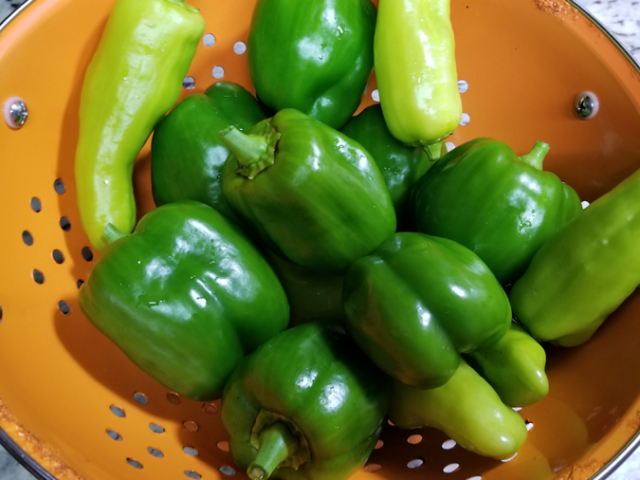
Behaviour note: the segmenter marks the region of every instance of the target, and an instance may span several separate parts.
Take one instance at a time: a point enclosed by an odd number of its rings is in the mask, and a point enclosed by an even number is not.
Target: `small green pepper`
[[[75,161],[75,175],[77,190],[77,201],[83,227],[94,249],[102,251],[106,246],[101,236],[109,223],[127,234],[135,227],[136,209],[132,180],[132,174],[135,160],[153,129],[179,98],[183,81],[205,28],[204,20],[199,11],[180,0],[118,0],[112,10],[98,46],[87,69],[82,87],[79,114],[79,135]]]
[[[314,271],[341,274],[357,259],[368,254],[396,230],[396,218],[392,203],[383,178],[375,162],[361,145],[315,119],[293,109],[285,109],[254,127],[246,135],[233,127],[221,132],[221,137],[232,152],[223,169],[223,192],[230,205],[274,252],[303,267]]]
[[[355,262],[346,274],[343,291],[343,303],[347,318],[346,326],[362,350],[386,373],[400,381],[416,388],[433,388],[445,384],[458,368],[461,353],[467,353],[494,344],[507,332],[512,319],[510,306],[506,294],[485,264],[470,250],[448,239],[407,232],[394,234],[371,254]]]
[[[450,0],[379,0],[377,21],[374,42],[374,63],[382,109],[389,129],[396,138],[405,144],[424,146],[432,158],[439,158],[442,147],[442,141],[456,129],[460,121],[462,113],[461,97],[459,92],[455,54],[455,40],[450,18]]]
[[[218,132],[232,125],[242,131],[246,131],[268,116],[249,91],[234,82],[217,82],[206,89],[205,94],[194,94],[186,97],[159,123],[154,132],[151,147],[151,168],[153,196],[157,206],[176,201],[188,199],[199,201],[213,207],[227,217],[235,221],[237,217],[222,195],[221,170],[230,152],[218,136]]]
[[[388,402],[389,379],[363,356],[342,328],[326,324],[308,323],[293,327],[271,339],[243,360],[229,378],[222,397],[221,420],[229,436],[229,449],[236,464],[247,471],[248,476],[254,480],[273,478],[292,480],[344,480],[362,466],[372,451],[380,434]]]
[[[247,50],[249,71],[259,99],[276,111],[288,108],[296,109],[334,128],[342,127],[358,108],[373,66],[373,40],[376,18],[376,8],[370,0],[260,0],[256,3],[249,31]]]
[[[286,328],[289,321],[289,310],[286,295],[275,274],[258,250],[237,227],[215,210],[201,203],[185,200],[156,208],[143,217],[132,234],[123,234],[110,225],[105,231],[105,241],[109,246],[94,267],[79,293],[80,307],[91,323],[112,341],[139,367],[163,385],[189,398],[201,400],[218,398],[231,371],[246,354]]]
[[[576,218],[562,229],[543,246],[534,257],[525,273],[512,287],[510,297],[514,313],[521,324],[540,342],[551,341],[560,346],[575,346],[586,342],[613,311],[617,309],[633,292],[640,283],[640,172],[638,170],[613,189],[593,202]]]
[[[581,202],[576,192],[551,172],[542,172],[542,162],[549,149],[547,144],[538,141],[529,154],[518,157],[506,143],[482,137],[461,145],[444,156],[420,179],[413,192],[412,203],[417,231],[451,239],[474,251],[487,265],[503,286],[512,283],[523,273],[536,251],[560,229],[582,211]]]
[[[450,380],[441,387],[433,389],[415,389],[396,381],[393,386],[388,414],[390,420],[399,428],[408,429],[432,427],[442,431],[463,448],[480,455],[503,460],[513,457],[526,440],[528,431],[524,419],[510,407],[504,404],[498,395],[484,379],[462,360],[457,370]]]

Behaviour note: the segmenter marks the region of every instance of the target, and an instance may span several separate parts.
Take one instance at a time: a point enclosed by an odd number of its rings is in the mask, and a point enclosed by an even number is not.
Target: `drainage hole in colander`
[[[445,147],[447,151],[448,152],[454,149],[455,149],[456,145],[452,142],[446,142],[445,145]]]
[[[171,403],[175,405],[178,405],[182,403],[182,401],[180,395],[174,392],[170,392],[166,394],[166,396],[167,400]]]
[[[453,473],[459,470],[460,469],[460,465],[456,463],[451,463],[444,467],[443,470],[444,473]]]
[[[480,476],[472,476],[474,477],[470,477],[465,480],[482,480],[482,477]]]
[[[59,224],[62,230],[66,232],[70,231],[71,228],[71,224],[67,217],[64,216],[60,218]]]
[[[61,264],[63,263],[65,259],[64,255],[60,250],[56,249],[54,249],[52,253],[52,256],[54,260],[57,264]]]
[[[183,422],[183,427],[188,431],[194,433],[198,431],[200,427],[199,426],[196,422],[190,420],[186,420],[188,421]]]
[[[78,289],[84,284],[84,280],[80,279],[79,279],[76,284]]]
[[[378,471],[382,469],[382,466],[379,464],[372,463],[365,466],[364,470],[371,473],[374,472]]]
[[[374,89],[371,94],[371,96],[372,100],[376,102],[380,102],[380,98],[379,91],[378,89]]]
[[[196,448],[188,446],[184,446],[186,447],[183,447],[183,452],[188,455],[193,456],[198,456],[199,454],[198,450]]]
[[[59,178],[54,181],[54,189],[56,193],[61,194],[65,193],[66,189],[65,185],[61,178]]]
[[[223,67],[221,66],[214,66],[214,67],[212,70],[212,76],[217,79],[220,79],[224,77],[225,71]]]
[[[109,437],[114,440],[118,441],[122,441],[122,436],[117,432],[113,430],[107,429],[106,432]]]
[[[32,273],[32,276],[34,280],[37,284],[43,284],[45,280],[44,274],[39,270],[38,269],[34,269]]]
[[[217,414],[218,409],[217,405],[214,403],[204,403],[202,407],[203,411],[207,414],[213,415],[212,414]]]
[[[411,460],[407,463],[407,467],[410,469],[413,469],[418,468],[424,464],[424,459],[420,458],[419,458]]]
[[[202,476],[198,473],[194,471],[184,471],[184,475],[188,477],[189,478],[195,479],[197,480],[202,478]]]
[[[208,33],[203,36],[203,43],[206,47],[210,47],[216,44],[216,39],[214,35],[210,33]]]
[[[534,424],[529,420],[527,419],[525,422],[525,423],[527,430],[528,431],[529,431],[533,428]]]
[[[446,450],[450,450],[454,448],[457,444],[455,440],[451,439],[450,439],[442,443],[442,448]]]
[[[81,253],[83,258],[88,262],[92,261],[93,259],[93,254],[92,250],[88,247],[84,246],[86,247],[83,247]]]
[[[146,449],[147,450],[149,454],[157,458],[164,458],[164,453],[158,449],[150,447]]]
[[[165,432],[165,428],[155,423],[150,423],[149,426],[150,430],[155,433],[159,434],[163,434]]]
[[[126,460],[129,465],[137,469],[142,469],[143,467],[143,465],[139,462],[133,459],[129,458],[126,459]]]
[[[145,394],[138,392],[137,392],[133,394],[133,397],[136,402],[142,405],[146,405],[148,404],[148,400]]]
[[[504,463],[508,462],[512,460],[517,456],[517,451],[516,454],[515,454],[511,457],[507,459],[501,461]]]
[[[62,300],[58,302],[58,307],[61,313],[62,313],[65,315],[69,315],[71,311],[71,309],[67,302],[66,302],[63,300]]]
[[[37,213],[39,213],[42,209],[42,205],[40,199],[37,197],[32,197],[30,201],[30,205],[32,210]]]
[[[459,93],[465,93],[468,91],[469,85],[467,81],[465,80],[459,80],[458,83],[458,89]]]
[[[32,246],[34,242],[34,239],[32,235],[29,231],[26,230],[22,232],[22,239],[26,246]]]
[[[226,475],[231,476],[235,475],[236,473],[235,469],[229,466],[224,466],[219,468],[220,472]],[[190,477],[193,478],[195,477]]]
[[[374,447],[375,450],[379,450],[380,449],[384,446],[384,442],[382,440],[378,440],[376,443],[376,445]]]
[[[407,438],[407,442],[414,445],[419,444],[421,441],[422,443],[423,438],[422,436],[418,434],[413,434],[415,435],[412,435]]]
[[[229,452],[229,442],[227,441],[221,441],[216,444],[216,445],[218,449],[225,452]]]
[[[111,405],[110,408],[111,412],[116,416],[120,418],[122,418],[126,417],[126,415],[125,411],[121,408],[115,405]]]
[[[469,124],[470,122],[470,118],[469,114],[465,113],[462,113],[460,122],[458,123],[462,126],[465,126]]]
[[[0,323],[2,322],[3,314],[2,306],[0,304]]]
[[[233,49],[234,53],[241,55],[245,53],[247,49],[247,47],[245,43],[241,41],[239,41],[234,44]]]
[[[195,88],[195,80],[194,78],[190,76],[186,76],[183,80],[183,88],[188,89],[186,90],[191,90]]]
[[[395,425],[392,421],[388,419],[387,421],[388,425],[393,426],[391,427],[395,427]]]

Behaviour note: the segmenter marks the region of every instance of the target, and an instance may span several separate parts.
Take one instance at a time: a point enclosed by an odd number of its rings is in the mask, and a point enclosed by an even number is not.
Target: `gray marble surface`
[[[577,0],[582,5],[610,31],[640,63],[640,0]],[[5,450],[0,447],[0,480],[33,480],[36,479],[11,457]],[[640,450],[627,460],[614,474],[609,477],[610,480],[640,480]],[[20,0],[0,0],[0,21],[5,18],[24,2]]]

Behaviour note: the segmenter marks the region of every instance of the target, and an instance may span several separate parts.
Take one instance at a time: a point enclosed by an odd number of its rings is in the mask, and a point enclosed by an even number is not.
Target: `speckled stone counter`
[[[610,31],[640,64],[640,0],[578,0],[578,3],[584,7]],[[0,446],[0,480],[35,480],[33,476],[28,472]],[[640,480],[640,451],[636,451],[609,479],[612,480]],[[0,22],[24,2],[18,0],[0,0]]]

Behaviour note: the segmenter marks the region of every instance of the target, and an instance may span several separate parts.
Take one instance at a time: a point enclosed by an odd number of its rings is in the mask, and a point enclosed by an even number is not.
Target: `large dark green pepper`
[[[409,194],[412,187],[417,182],[433,163],[421,147],[407,146],[395,138],[388,129],[380,105],[375,103],[350,120],[341,130],[344,134],[360,143],[371,155],[376,162],[383,176],[395,208],[399,228],[403,227],[409,219],[407,212]]]
[[[460,353],[468,353],[496,342],[506,333],[511,322],[511,309],[505,292],[485,264],[470,250],[448,239],[407,232],[393,235],[370,255],[355,262],[347,272],[344,283],[343,299],[347,320],[346,325],[358,344],[381,369],[399,381],[417,388],[432,388],[445,384],[454,373],[460,361]]]
[[[237,217],[222,195],[221,170],[230,152],[218,136],[218,132],[232,125],[242,131],[248,130],[267,116],[254,97],[244,87],[232,82],[217,82],[209,87],[204,94],[193,94],[184,99],[159,123],[154,133],[151,148],[152,160],[151,167],[153,194],[156,205],[162,205],[180,200],[191,199],[207,204],[234,221]]]
[[[124,235],[110,226],[105,233],[105,240],[109,245],[78,293],[80,307],[90,321],[111,340],[139,367],[165,386],[187,397],[201,400],[218,398],[229,374],[243,356],[286,328],[289,320],[289,309],[285,293],[271,267],[241,231],[214,209],[195,201],[181,201],[154,209],[140,220],[133,234]]]
[[[260,480],[272,477],[287,480],[344,480],[365,462],[376,444],[388,403],[389,379],[364,357],[343,329],[326,324],[308,323],[291,328],[270,340],[242,361],[230,377],[222,398],[221,419],[229,437],[229,449],[236,464],[246,470],[251,479]]]
[[[371,0],[259,0],[255,7],[248,37],[248,61],[249,71],[258,97],[268,106],[276,110],[294,108],[335,128],[340,128],[355,112],[360,102],[373,66],[373,39],[376,17],[376,9]]]
[[[442,386],[434,389],[415,389],[398,382],[394,382],[388,414],[390,420],[400,428],[407,429],[431,427],[441,430],[462,447],[477,454],[503,460],[512,457],[524,443],[527,437],[527,427],[521,416],[505,404],[489,384],[467,364],[462,360],[457,370],[450,380]]]
[[[232,127],[221,133],[221,137],[233,153],[226,162],[223,171],[223,192],[230,205],[275,252],[303,267],[320,272],[342,273],[357,259],[368,254],[396,230],[396,219],[394,209],[382,176],[375,162],[362,146],[339,132],[304,114],[292,109],[284,109],[270,119],[261,122],[245,134]]]
[[[489,267],[503,285],[510,284],[522,274],[538,249],[563,226],[578,215],[582,209],[579,197],[571,187],[565,184],[552,172],[542,172],[542,162],[550,146],[539,141],[528,155],[518,157],[506,143],[482,137],[465,143],[442,157],[419,181],[412,196],[417,228],[421,232],[454,240],[474,251]]]

